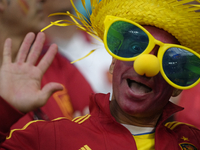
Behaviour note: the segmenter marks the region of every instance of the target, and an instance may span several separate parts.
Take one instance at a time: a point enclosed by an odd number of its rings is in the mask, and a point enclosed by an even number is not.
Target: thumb
[[[64,88],[62,84],[52,82],[47,84],[42,88],[41,93],[42,93],[41,96],[42,94],[41,98],[46,101],[45,102],[46,104],[46,102],[53,93],[57,91],[63,90]]]
[[[21,103],[20,102],[20,107],[18,106],[14,108],[16,108],[22,112],[25,113],[29,112],[33,110],[41,107],[45,105],[47,101],[52,94],[57,91],[62,90],[64,89],[63,85],[62,85],[58,83],[54,83],[53,82],[46,84],[40,91],[38,96],[36,96],[36,99],[38,100],[31,102],[33,103],[28,103],[30,104],[24,103],[21,107]]]

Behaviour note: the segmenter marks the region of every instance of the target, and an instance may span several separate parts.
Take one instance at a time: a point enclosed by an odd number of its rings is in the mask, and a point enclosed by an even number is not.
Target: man
[[[90,109],[91,113],[85,116],[76,118],[71,121],[66,119],[61,119],[50,122],[46,122],[42,121],[28,124],[24,129],[17,131],[12,131],[5,142],[1,146],[2,148],[11,149],[15,147],[23,149],[61,149],[80,150],[84,149],[88,150],[117,149],[122,150],[126,149],[135,150],[153,149],[157,150],[170,149],[176,150],[191,149],[200,149],[200,131],[193,126],[175,122],[166,122],[167,118],[176,112],[184,109],[168,101],[170,97],[179,95],[181,90],[188,89],[199,83],[199,70],[198,66],[200,57],[198,53],[199,43],[199,37],[198,33],[200,29],[195,25],[199,23],[198,7],[190,4],[186,0],[179,1],[143,0],[139,1],[135,0],[126,0],[122,1],[114,0],[102,0],[100,3],[94,0],[92,3],[94,8],[91,17],[91,23],[96,35],[103,39],[106,49],[114,57],[109,71],[113,74],[113,90],[112,101],[109,100],[110,95],[100,94],[91,96]],[[44,104],[53,91],[61,90],[62,86],[56,83],[47,84],[44,88],[40,89],[39,84],[43,73],[48,67],[56,52],[56,46],[53,45],[38,66],[34,68],[34,63],[37,58],[30,52],[27,59],[24,58],[30,44],[25,45],[25,43],[30,43],[33,38],[31,34],[28,34],[19,52],[16,63],[11,63],[10,59],[11,43],[9,39],[5,42],[4,57],[4,63],[0,72],[0,88],[5,87],[0,93],[1,97],[0,102],[0,110],[6,115],[0,116],[0,120],[6,124],[0,124],[1,138],[2,143],[9,131],[9,126],[25,113]],[[15,79],[18,85],[23,84],[22,88],[27,89],[26,86],[32,87],[32,91],[27,91],[25,95],[21,96],[23,89],[16,90],[17,87],[9,84],[10,79]],[[40,50],[35,50],[36,45],[42,45],[40,39],[44,37],[41,32],[37,38],[32,49],[38,53]],[[17,68],[18,66],[22,80],[18,80],[20,76],[16,76],[14,69],[8,68]],[[8,93],[6,90],[6,86],[12,86],[13,90]],[[166,10],[168,12],[166,18],[161,21]],[[34,76],[30,77],[30,72],[35,72]],[[194,30],[186,33],[189,27]],[[183,23],[191,19],[191,21],[184,25]],[[180,24],[174,24],[178,19]],[[178,43],[182,43],[183,47]],[[24,81],[27,85],[23,85]],[[182,30],[186,32],[179,32]],[[32,96],[34,92],[35,97]]]
[[[58,82],[62,84],[65,88],[62,92],[58,92],[51,96],[48,102],[44,107],[36,109],[29,113],[28,113],[22,118],[14,125],[12,127],[13,129],[17,128],[21,128],[30,121],[40,119],[47,120],[51,120],[60,117],[67,117],[72,119],[75,111],[77,111],[82,115],[84,114],[84,110],[88,107],[89,103],[88,99],[90,95],[93,91],[87,81],[77,69],[75,66],[71,65],[69,61],[63,57],[58,53],[55,58],[52,64],[44,75],[41,85],[43,87],[46,83],[51,82]],[[43,0],[12,0],[10,1],[6,0],[2,0],[0,3],[0,33],[0,42],[3,43],[5,42],[6,38],[10,37],[12,40],[12,59],[14,60],[21,44],[25,36],[28,32],[32,32],[37,33],[46,25],[45,19],[47,15],[44,11],[44,4],[47,2]],[[41,59],[48,49],[48,45],[47,41],[42,41],[46,43],[39,59]],[[0,51],[1,51],[0,60],[1,65],[3,57],[2,55],[3,49],[3,44],[1,44]],[[65,5],[62,7],[66,7]]]

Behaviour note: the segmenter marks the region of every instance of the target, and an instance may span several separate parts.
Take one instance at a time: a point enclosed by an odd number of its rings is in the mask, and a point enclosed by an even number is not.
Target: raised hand
[[[11,58],[12,52],[11,48],[12,44],[11,39],[7,39],[4,44],[3,59],[2,65],[0,69],[0,96],[9,103],[21,112],[26,113],[40,107],[44,105],[53,92],[58,90],[62,90],[62,85],[58,83],[49,83],[41,89],[41,80],[43,75],[50,65],[53,60],[55,55],[57,52],[57,44],[52,44],[47,52],[37,66],[35,66],[36,63],[42,49],[45,39],[45,35],[41,31],[37,36],[32,46],[32,43],[35,37],[34,33],[28,33],[25,38],[20,48],[15,61],[13,63]]]

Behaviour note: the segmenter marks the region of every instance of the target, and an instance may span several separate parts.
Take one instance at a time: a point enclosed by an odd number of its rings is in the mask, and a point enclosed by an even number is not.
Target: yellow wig
[[[103,23],[106,16],[107,15],[117,16],[120,17],[135,21],[141,25],[149,25],[157,27],[162,29],[170,33],[177,38],[181,45],[185,46],[192,49],[200,54],[200,0],[100,0],[91,0],[92,14],[87,11],[90,19],[90,21],[86,20],[84,16],[78,12],[72,0],[70,0],[76,12],[76,17],[68,12],[66,13],[56,13],[49,16],[56,15],[68,15],[72,18],[74,22],[72,22],[65,20],[60,20],[56,22],[52,22],[50,26],[53,25],[64,26],[73,25],[77,25],[80,29],[85,31],[91,35],[102,40],[103,40],[104,29],[104,25]],[[82,0],[83,6],[85,6],[85,0]]]

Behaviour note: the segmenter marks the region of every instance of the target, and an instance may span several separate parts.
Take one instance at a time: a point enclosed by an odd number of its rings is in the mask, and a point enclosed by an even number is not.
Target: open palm
[[[29,33],[25,38],[20,48],[15,61],[13,63],[11,56],[12,52],[11,48],[12,42],[11,44],[11,39],[7,39],[4,44],[3,59],[2,65],[0,69],[0,93],[1,97],[13,106],[20,111],[25,113],[44,105],[53,92],[57,91],[62,89],[62,85],[55,83],[49,83],[41,89],[41,80],[43,75],[50,65],[54,57],[57,52],[57,47],[55,44],[51,45],[49,49],[36,67],[35,65],[42,49],[45,39],[44,33],[39,33],[36,38],[36,39],[32,46],[32,43],[35,37],[34,33]]]

